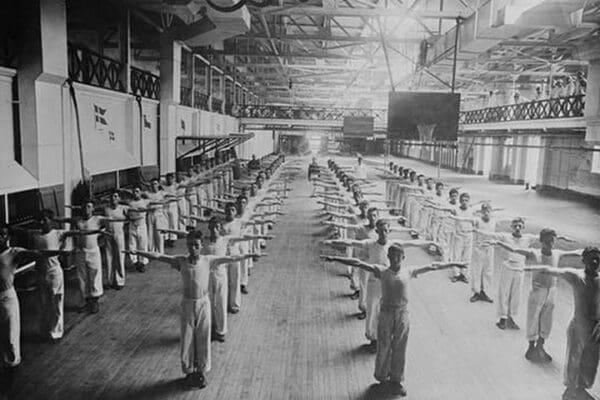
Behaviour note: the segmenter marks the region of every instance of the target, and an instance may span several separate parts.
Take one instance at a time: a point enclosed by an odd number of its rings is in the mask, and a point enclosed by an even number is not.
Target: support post
[[[461,21],[462,21],[460,17],[459,16],[456,20],[455,38],[454,43],[453,58],[452,75],[451,88],[451,92],[454,93],[455,91],[456,72],[457,62],[458,43],[460,28]]]

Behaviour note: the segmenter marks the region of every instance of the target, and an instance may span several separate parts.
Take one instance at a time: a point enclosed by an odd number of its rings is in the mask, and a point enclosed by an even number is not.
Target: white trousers
[[[491,290],[492,285],[493,265],[494,250],[492,246],[484,248],[474,247],[472,261],[470,266],[471,272],[471,286],[473,293],[478,293],[482,291]]]
[[[473,238],[472,234],[454,234],[452,243],[453,247],[453,256],[452,261],[456,261],[470,265],[471,263],[473,247]],[[458,274],[468,275],[468,269],[461,270],[461,269],[453,266],[453,271],[455,276],[460,275]]]
[[[503,265],[500,270],[499,283],[497,299],[497,307],[498,315],[502,318],[513,317],[517,315],[519,306],[522,281],[522,273],[518,271],[510,270]]]
[[[381,283],[376,279],[370,279],[367,284],[366,314],[366,322],[365,335],[368,340],[377,340],[378,338],[377,326],[378,324],[381,294]]]
[[[404,375],[407,343],[409,331],[409,325],[408,310],[401,308],[390,309],[382,308],[379,315],[377,351],[374,376],[378,381],[383,382],[387,380],[400,383],[404,381]]]
[[[210,335],[211,327],[211,307],[209,298],[206,296],[201,299],[195,300],[183,299],[181,313],[181,360],[182,370],[184,374],[189,374],[196,371],[207,372],[211,369]]]
[[[228,298],[228,303],[229,307],[233,310],[239,310],[241,307],[241,267],[240,262],[236,262],[227,264],[228,270],[228,283],[229,287]]]
[[[177,225],[179,230],[185,231],[187,226],[189,223],[189,212],[188,201],[184,198],[179,198],[177,205],[178,205],[178,223]]]
[[[360,288],[359,298],[359,302],[358,306],[360,311],[365,312],[367,311],[367,297],[369,276],[370,274],[369,272],[361,269],[355,268],[358,269],[357,275],[358,273],[359,290]]]
[[[106,237],[105,246],[102,248],[105,256],[106,281],[108,285],[124,286],[125,282],[125,254],[121,251],[125,250],[125,239],[123,230],[119,230],[112,233],[112,237]]]
[[[167,222],[164,213],[162,209],[157,211],[149,212],[148,217],[148,250],[152,252],[164,253],[164,238],[162,234],[159,230],[167,228]]]
[[[129,227],[128,242],[128,246],[130,251],[148,251],[148,231],[147,226],[145,222],[140,222],[136,223],[131,223]],[[148,263],[148,259],[144,257],[132,255],[130,261],[134,263],[138,262],[144,264],[144,265]]]
[[[177,230],[179,226],[179,218],[178,203],[173,201],[174,202],[169,202],[165,208],[168,229]],[[177,235],[172,233],[166,234],[166,239],[173,241],[177,240]]]
[[[78,279],[81,294],[83,299],[92,298],[96,298],[103,295],[102,271],[101,262],[101,257],[99,248],[91,250],[84,250],[78,249],[75,253]]]
[[[224,336],[227,332],[227,316],[228,294],[228,282],[227,265],[220,265],[211,271],[209,277],[209,290],[212,313],[213,331]]]
[[[0,292],[0,366],[5,367],[14,367],[20,364],[21,360],[20,345],[20,314],[19,303],[15,289],[11,288]]]
[[[528,297],[527,318],[527,337],[528,341],[534,341],[540,338],[546,339],[548,338],[552,328],[553,318],[554,303],[556,288],[554,285],[553,287],[549,288],[532,287]]]
[[[64,278],[62,268],[59,266],[47,270],[44,275],[40,290],[43,316],[42,317],[42,335],[48,335],[54,339],[62,338],[64,331]]]

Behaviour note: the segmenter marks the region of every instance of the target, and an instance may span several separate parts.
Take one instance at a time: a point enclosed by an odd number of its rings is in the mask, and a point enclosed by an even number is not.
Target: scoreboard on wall
[[[344,117],[343,124],[343,132],[344,136],[365,137],[369,137],[373,136],[374,132],[374,117]]]

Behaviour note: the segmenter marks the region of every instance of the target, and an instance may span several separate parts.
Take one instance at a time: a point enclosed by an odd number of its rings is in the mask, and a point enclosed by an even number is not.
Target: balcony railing
[[[215,99],[213,96],[211,105],[212,107],[212,111],[215,112],[222,113],[222,108],[223,100],[216,98]]]
[[[585,102],[585,95],[573,95],[575,96],[562,97],[516,104],[466,111],[460,113],[460,123],[465,124],[474,124],[500,122],[548,119],[580,117],[584,116]]]
[[[261,105],[254,105],[246,104],[237,106],[236,116],[244,118],[262,118],[285,119],[295,119],[299,120],[303,119],[316,120],[343,120],[344,117],[374,117],[376,122],[387,122],[387,112],[383,109],[336,108],[296,107],[277,106]]]
[[[148,72],[132,66],[130,70],[131,74],[131,92],[135,95],[157,100],[160,98],[160,77]]]
[[[192,101],[192,89],[188,87],[181,86],[180,89],[180,104],[186,106],[191,107],[193,106]]]
[[[121,76],[124,68],[124,64],[95,52],[84,47],[73,44],[69,44],[68,48],[69,76],[73,81],[121,92],[125,92],[126,88],[121,80]]]
[[[194,107],[203,110],[208,111],[208,106],[209,96],[206,94],[199,91],[195,91],[194,94]]]
[[[232,115],[233,105],[233,103],[228,101],[226,101],[225,104],[224,109],[225,107],[225,114],[230,115]]]

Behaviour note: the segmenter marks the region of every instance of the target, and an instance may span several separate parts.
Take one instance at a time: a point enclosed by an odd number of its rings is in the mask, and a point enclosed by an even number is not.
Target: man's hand
[[[328,262],[329,262],[333,261],[332,257],[327,255],[320,255],[320,258]]]

